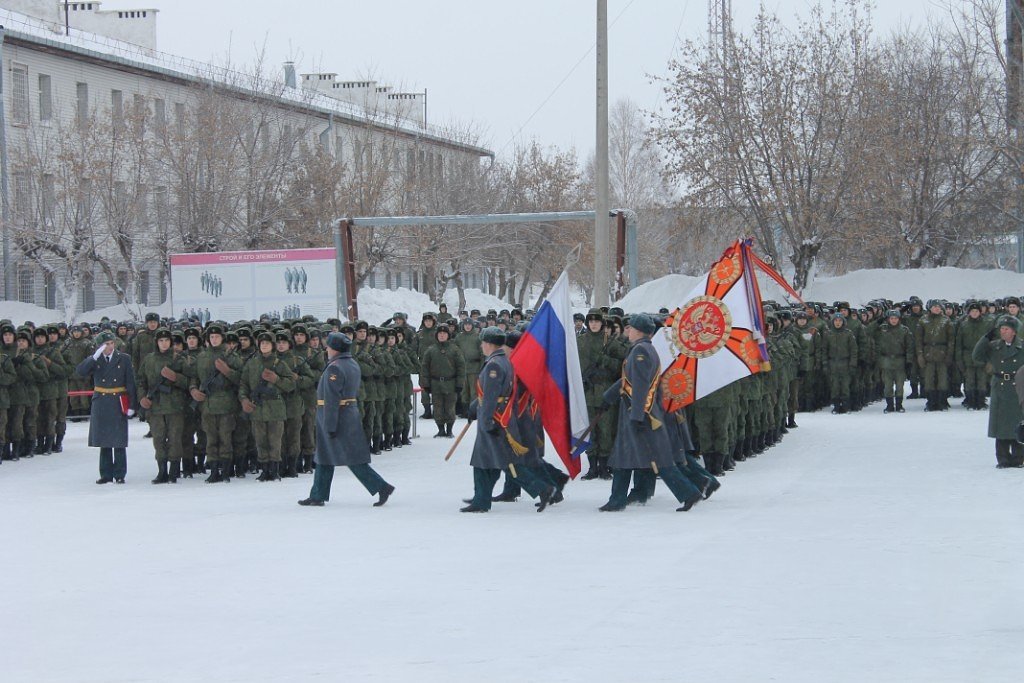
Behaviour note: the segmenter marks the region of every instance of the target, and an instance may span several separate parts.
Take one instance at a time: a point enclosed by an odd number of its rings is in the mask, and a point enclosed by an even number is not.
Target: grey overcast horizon
[[[296,0],[287,3],[258,0],[108,0],[102,9],[158,8],[157,37],[159,50],[205,62],[251,64],[262,51],[269,67],[280,71],[285,60],[295,60],[299,72],[336,72],[343,81],[369,76],[408,91],[427,91],[429,123],[473,124],[481,133],[483,144],[501,155],[509,152],[515,143],[537,139],[542,145],[573,146],[584,159],[594,150],[594,98],[596,1],[592,0],[518,0],[514,2],[490,2],[486,0],[379,0],[375,2]],[[630,98],[646,111],[662,107],[661,91],[648,75],[663,75],[680,42],[707,35],[707,0],[609,0],[609,99]],[[943,0],[882,0],[872,13],[876,33],[883,34],[900,25],[920,26],[930,19],[949,20]],[[791,25],[796,14],[806,14],[813,0],[767,0],[765,6]],[[759,7],[757,0],[732,0],[734,20],[738,28],[749,26]]]

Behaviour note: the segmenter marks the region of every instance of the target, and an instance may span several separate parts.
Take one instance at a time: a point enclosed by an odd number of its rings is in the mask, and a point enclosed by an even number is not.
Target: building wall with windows
[[[44,18],[54,3],[25,0],[0,0],[0,23],[4,28],[2,51],[6,124],[0,144],[6,144],[9,160],[7,190],[12,222],[45,231],[48,203],[56,202],[52,180],[19,157],[18,152],[30,145],[43,149],[62,127],[80,125],[100,116],[117,126],[133,111],[146,111],[146,121],[155,128],[177,125],[187,114],[197,92],[214,84],[226,86],[231,75],[212,65],[189,62],[155,52],[155,9],[139,19],[152,25],[152,39],[111,29],[129,21],[111,12],[99,13],[99,3],[80,3],[79,20],[70,24],[105,31],[105,36],[74,29],[65,37],[62,16]],[[405,178],[443,173],[444,165],[493,156],[491,151],[456,141],[424,125],[420,94],[390,93],[376,84],[367,84],[361,96],[332,94],[332,87],[311,87],[304,81],[287,87],[288,73],[282,70],[282,81],[264,93],[239,88],[239,96],[275,109],[277,126],[307,133],[310,142],[355,167],[366,154],[367,129],[376,138],[387,139],[395,161],[390,172]],[[0,296],[59,309],[65,306],[54,276],[35,265],[12,245],[10,258],[17,271],[10,293],[0,278]],[[135,260],[139,274],[137,300],[150,306],[162,303],[168,295],[166,266],[159,254],[143,254]],[[94,267],[83,278],[76,305],[78,311],[118,304],[117,292],[107,284],[107,274]],[[145,216],[137,230],[159,230],[166,219],[171,193],[165,185],[145,188]],[[383,96],[383,113],[365,108],[366,93]],[[396,275],[395,286],[411,286],[412,274]],[[114,276],[119,282],[129,274],[119,271]],[[134,37],[138,44],[117,41]],[[111,249],[110,245],[98,244],[97,249]],[[81,18],[92,14],[91,24]],[[388,100],[389,93],[403,96]],[[224,250],[237,245],[218,245]]]

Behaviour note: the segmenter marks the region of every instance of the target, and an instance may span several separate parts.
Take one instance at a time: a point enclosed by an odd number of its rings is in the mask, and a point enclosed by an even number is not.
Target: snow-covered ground
[[[529,501],[497,505],[489,515],[460,515],[460,499],[472,491],[468,440],[448,464],[442,461],[450,440],[434,440],[425,421],[415,445],[375,458],[374,466],[398,488],[390,503],[380,509],[347,471],[338,470],[332,502],[320,509],[299,508],[312,477],[265,484],[248,479],[210,486],[198,478],[160,487],[148,483],[156,468],[141,425],[133,425],[127,485],[96,486],[96,452],[85,447],[86,424],[71,425],[64,453],[0,466],[0,623],[3,627],[0,682],[80,681],[554,681],[1017,682],[1024,670],[1024,602],[1019,575],[1024,564],[1024,470],[996,470],[984,413],[924,414],[921,402],[910,401],[905,415],[883,415],[878,403],[855,415],[799,415],[800,427],[766,455],[739,465],[712,499],[683,514],[662,485],[652,503],[616,514],[597,513],[610,488],[602,481],[570,483],[565,502],[537,515]]]

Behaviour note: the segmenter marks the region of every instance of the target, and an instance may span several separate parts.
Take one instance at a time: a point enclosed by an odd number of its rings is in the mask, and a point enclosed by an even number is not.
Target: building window
[[[29,178],[27,173],[20,172],[13,174],[13,192],[15,219],[16,224],[26,227],[30,224],[31,212],[31,191]]]
[[[411,149],[407,151],[407,166],[406,168],[407,180],[409,184],[414,184],[416,181],[416,151]]]
[[[50,121],[52,118],[52,89],[51,76],[41,73],[38,77],[39,101],[39,121]]]
[[[139,290],[137,298],[138,302],[144,305],[150,305],[149,298],[150,289],[149,270],[142,270],[139,274]]]
[[[119,90],[111,90],[111,121],[115,132],[119,132],[123,128],[124,120],[123,91]]]
[[[84,273],[81,280],[82,304],[81,311],[90,311],[95,309],[95,291],[94,287],[95,279],[93,273]]]
[[[372,289],[376,288],[376,274],[373,272],[371,272],[368,277],[368,287]]]
[[[12,68],[12,123],[16,125],[28,125],[29,119],[28,67],[24,65],[14,64]]]
[[[162,99],[154,99],[153,107],[154,117],[154,123],[158,132],[162,134],[166,129],[166,116],[165,101]]]
[[[18,279],[18,300],[24,303],[35,303],[34,294],[34,275],[30,268],[26,267],[19,268]]]
[[[44,276],[44,306],[49,309],[56,309],[56,283],[54,274],[51,272],[46,272]]]
[[[390,271],[386,271],[385,276],[385,288],[389,290],[393,289],[392,288],[392,277]]]
[[[175,117],[179,136],[184,136],[186,128],[186,111],[184,103],[175,103]]]
[[[89,92],[87,83],[77,83],[76,88],[77,103],[76,114],[76,121],[79,126],[86,126],[89,122]]]
[[[161,304],[166,303],[168,295],[167,287],[168,275],[166,268],[162,267],[160,273],[160,300],[156,303]]]
[[[335,147],[334,151],[335,157],[337,161],[342,162],[343,160],[343,138],[340,133],[335,136]]]
[[[41,207],[42,221],[44,226],[52,229],[55,225],[56,193],[54,175],[45,173],[42,177],[41,188]]]

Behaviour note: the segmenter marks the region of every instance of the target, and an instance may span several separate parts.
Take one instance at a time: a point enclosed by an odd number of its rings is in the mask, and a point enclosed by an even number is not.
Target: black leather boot
[[[284,469],[281,475],[282,478],[297,478],[298,476],[295,466],[296,457],[292,456],[286,456],[283,461]]]
[[[903,397],[898,395],[895,399],[895,411],[898,413],[905,413],[905,409],[903,407]]]
[[[181,473],[181,459],[175,459],[170,462],[170,468],[168,477],[170,483],[176,483]]]
[[[613,477],[613,471],[609,464],[609,457],[599,457],[599,477],[601,480],[610,481]]]
[[[261,462],[262,470],[260,475],[257,479],[257,481],[262,482],[272,481],[273,477],[270,462]]]
[[[206,478],[205,483],[218,483],[224,481],[220,469],[221,461],[212,461],[209,466],[210,475]]]
[[[45,437],[41,436],[36,436],[36,444],[34,452],[35,455],[43,455],[44,451],[44,445]]]
[[[894,402],[894,398],[890,397],[885,398],[886,406],[882,413],[890,413],[895,412]]]
[[[152,484],[165,484],[169,482],[168,467],[167,460],[163,459],[158,461],[158,476],[151,481]]]
[[[381,447],[383,451],[392,451],[392,441],[390,437],[386,434],[382,434],[380,438]]]
[[[408,437],[409,433],[409,428],[404,428],[402,431],[402,439],[401,444],[404,446],[411,445],[411,442]]]
[[[591,480],[598,479],[600,475],[600,467],[597,456],[587,455],[588,465],[588,472],[581,477],[582,480]]]
[[[792,429],[797,428],[798,426],[795,421],[795,413],[789,413],[787,424],[787,428]]]
[[[52,449],[53,453],[62,453],[63,449],[62,444],[64,436],[63,434],[57,434],[54,440]]]
[[[33,446],[33,442],[31,438],[26,438],[21,441],[21,448],[20,457],[26,459],[34,457]]]

